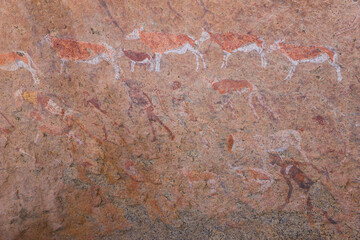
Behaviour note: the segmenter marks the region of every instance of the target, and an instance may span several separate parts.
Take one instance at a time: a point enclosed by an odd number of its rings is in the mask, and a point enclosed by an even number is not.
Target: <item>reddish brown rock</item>
[[[254,239],[359,239],[359,211],[360,99],[359,16],[360,5],[355,1],[222,1],[200,0],[149,1],[79,0],[29,1],[9,0],[0,2],[1,41],[0,57],[0,239]]]

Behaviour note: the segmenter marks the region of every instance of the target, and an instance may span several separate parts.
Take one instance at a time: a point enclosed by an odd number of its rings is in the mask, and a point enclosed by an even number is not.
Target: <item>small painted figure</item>
[[[120,56],[124,55],[125,56],[131,60],[131,72],[134,72],[134,67],[136,63],[140,64],[144,64],[149,63],[150,65],[150,71],[153,71],[154,66],[153,65],[152,58],[149,54],[142,52],[137,52],[130,50],[126,50],[123,48],[119,50],[119,54]]]
[[[153,122],[158,122],[168,133],[172,141],[173,139],[174,141],[175,136],[172,132],[160,119],[154,112],[155,108],[150,98],[146,93],[142,91],[142,84],[139,82],[129,79],[125,80],[125,82],[127,89],[128,97],[129,95],[130,105],[128,111],[128,115],[132,121],[132,119],[131,112],[133,108],[134,105],[137,105],[140,109],[141,112],[145,111],[146,113],[147,118],[151,127],[153,135],[153,141],[156,141],[156,133],[155,129],[153,125]]]
[[[312,215],[313,206],[312,201],[315,201],[311,197],[309,193],[310,189],[315,183],[300,169],[296,167],[302,164],[298,162],[284,161],[279,154],[275,153],[270,153],[271,163],[273,165],[281,167],[280,172],[289,187],[289,190],[284,204],[280,206],[280,209],[283,209],[290,201],[293,189],[292,185],[291,180],[295,182],[301,189],[303,189],[307,196],[306,200],[307,212],[308,217],[311,223],[313,222]],[[326,219],[332,224],[338,224],[335,220],[329,216],[327,210],[321,210]],[[325,172],[319,170],[315,168],[318,172],[323,174]]]

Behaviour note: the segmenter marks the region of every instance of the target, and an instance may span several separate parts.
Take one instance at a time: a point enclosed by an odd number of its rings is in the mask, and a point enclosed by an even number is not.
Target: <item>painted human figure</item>
[[[309,193],[310,190],[313,186],[316,183],[308,177],[299,167],[301,165],[306,165],[299,162],[291,161],[287,161],[283,160],[279,154],[275,153],[270,153],[271,164],[275,166],[279,166],[281,168],[280,172],[287,184],[289,188],[287,196],[284,204],[280,206],[280,209],[283,209],[290,201],[293,189],[292,181],[296,183],[299,187],[301,189],[305,192],[306,196],[306,200],[307,214],[309,219],[311,223],[313,222],[312,215],[312,211],[314,207],[312,202],[317,200],[316,199],[312,199]],[[330,217],[326,209],[320,209],[327,220],[332,224],[336,225],[338,223],[334,219]],[[326,171],[319,170],[315,166],[311,165],[316,170],[320,173],[328,176]]]
[[[139,82],[130,79],[126,79],[124,82],[127,89],[130,105],[128,109],[128,115],[132,121],[132,117],[131,113],[135,104],[136,105],[138,106],[141,112],[145,112],[150,125],[152,130],[153,137],[153,141],[156,141],[156,133],[155,129],[153,125],[154,122],[158,122],[168,133],[172,141],[173,139],[174,141],[175,136],[172,132],[160,119],[154,112],[155,108],[155,106],[152,102],[149,96],[143,91],[142,90],[142,84]]]
[[[73,131],[71,131],[73,124],[73,111],[69,108],[67,108],[57,96],[52,94],[47,94],[40,92],[32,92],[22,91],[21,94],[22,99],[33,104],[41,109],[30,112],[30,117],[36,121],[40,122],[41,124],[38,129],[38,132],[35,138],[35,143],[38,143],[42,134],[61,135],[67,136],[70,139],[77,139],[75,136]],[[56,124],[48,123],[47,119],[46,119],[49,114],[53,116],[56,116],[58,121],[63,124]],[[82,142],[79,139],[78,142]]]

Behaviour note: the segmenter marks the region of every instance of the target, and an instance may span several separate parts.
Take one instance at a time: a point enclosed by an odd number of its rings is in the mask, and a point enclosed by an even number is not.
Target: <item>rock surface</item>
[[[9,0],[0,2],[1,39],[0,54],[0,239],[350,239],[360,239],[360,176],[359,164],[360,104],[360,5],[356,0],[301,1],[279,0],[266,1],[162,0],[153,1],[85,0]]]

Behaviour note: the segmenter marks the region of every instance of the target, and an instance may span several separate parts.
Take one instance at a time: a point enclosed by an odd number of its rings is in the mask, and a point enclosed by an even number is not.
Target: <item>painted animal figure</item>
[[[206,64],[204,60],[203,56],[196,48],[197,42],[192,38],[188,36],[183,34],[179,35],[173,34],[169,34],[158,32],[146,32],[141,29],[136,29],[125,38],[128,40],[132,40],[139,39],[146,45],[150,47],[155,54],[155,71],[158,72],[160,71],[160,65],[161,57],[170,53],[185,54],[188,50],[195,55],[196,59],[196,71],[199,67],[199,56],[202,61],[205,69],[206,68]]]
[[[271,174],[264,170],[258,168],[254,168],[243,166],[239,166],[235,167],[233,166],[229,163],[228,165],[231,171],[236,173],[243,180],[247,182],[254,182],[258,183],[262,185],[259,192],[263,192],[267,189],[273,184],[274,180],[273,176]]]
[[[153,67],[152,57],[146,53],[140,52],[131,51],[131,50],[120,49],[119,55],[124,55],[131,60],[131,72],[134,72],[134,67],[136,63],[143,64],[149,63],[150,65],[150,71],[153,71],[154,65]]]
[[[280,40],[276,40],[274,44],[270,46],[268,52],[271,52],[279,49],[281,53],[286,56],[291,63],[291,67],[289,72],[285,80],[290,80],[295,72],[296,68],[299,63],[322,63],[327,61],[329,64],[335,68],[337,75],[337,81],[342,81],[341,66],[338,62],[338,56],[334,49],[330,47],[316,46],[304,46],[284,43],[284,39]]]
[[[57,125],[48,124],[45,119],[45,124],[43,124],[38,128],[38,132],[35,138],[35,143],[38,143],[41,133],[45,133],[56,136],[60,136],[64,135],[71,139],[79,140],[75,136],[73,131],[71,130],[73,125],[73,119],[74,111],[63,104],[61,100],[56,96],[52,94],[45,94],[41,92],[29,92],[21,90],[21,95],[22,99],[33,104],[38,107],[47,112],[58,117],[65,123],[65,127],[61,127]],[[33,111],[30,113],[30,117],[37,121],[41,121],[44,120],[42,114],[37,111]],[[77,142],[81,142],[80,140]]]
[[[302,150],[301,145],[302,138],[299,132],[295,130],[287,129],[289,130],[282,130],[268,136],[257,135],[249,137],[240,134],[232,135],[233,139],[233,145],[227,149],[231,152],[238,147],[240,151],[245,149],[240,147],[246,147],[254,150],[260,155],[263,162],[263,169],[267,171],[268,159],[268,153],[278,152],[282,152],[286,150],[292,146],[300,152],[304,159],[306,163],[311,163],[306,156],[306,152]]]
[[[209,39],[213,42],[218,44],[222,49],[224,54],[223,58],[223,62],[220,68],[223,68],[227,66],[228,59],[232,53],[239,52],[250,52],[254,50],[260,54],[261,60],[261,64],[264,68],[268,65],[265,56],[265,41],[259,37],[252,35],[248,34],[244,34],[234,33],[230,32],[221,34],[208,32],[203,30],[201,37],[199,41],[201,43]]]
[[[0,68],[1,70],[10,71],[15,71],[21,68],[24,68],[30,72],[34,81],[34,84],[38,84],[41,82],[40,81],[37,74],[38,70],[29,54],[23,51],[17,51],[9,53],[1,54],[0,55]]]
[[[217,191],[217,190],[220,186],[219,182],[218,181],[218,177],[214,173],[206,171],[202,172],[197,171],[195,170],[191,170],[187,167],[183,167],[181,171],[182,176],[183,176],[188,179],[187,180],[189,184],[191,193],[194,195],[197,195],[195,191],[196,190],[196,186],[203,184],[205,184],[208,188],[210,195],[216,195]],[[205,190],[203,187],[200,190]],[[198,190],[200,189],[197,186]]]
[[[222,95],[229,94],[233,92],[237,92],[241,95],[244,91],[249,91],[248,99],[248,103],[253,113],[258,121],[259,117],[252,103],[254,97],[255,98],[256,98],[264,108],[265,109],[276,119],[279,117],[264,103],[263,98],[260,93],[256,86],[246,80],[233,80],[225,79],[220,81],[214,82],[217,80],[215,79],[211,84],[213,89],[217,91]]]
[[[117,65],[115,61],[116,53],[115,49],[109,45],[104,43],[99,44],[97,43],[93,43],[78,41],[50,36],[46,35],[44,38],[51,46],[55,50],[57,54],[62,60],[60,74],[62,74],[65,65],[67,74],[68,72],[66,65],[69,61],[80,62],[97,65],[103,60],[107,62],[113,66],[116,80],[120,80],[120,76],[119,72],[123,70]]]
[[[295,182],[299,187],[299,188],[304,190],[307,196],[306,202],[307,210],[307,215],[311,222],[313,221],[311,213],[313,209],[312,199],[309,193],[310,188],[316,183],[310,179],[302,170],[297,167],[300,163],[282,160],[278,154],[271,153],[270,156],[272,165],[281,167],[280,173],[284,178],[286,182],[289,187],[289,190],[284,204],[280,206],[280,209],[283,209],[290,201],[293,189],[292,185],[291,180]],[[337,222],[329,216],[326,210],[321,209],[322,213],[331,224],[337,224]]]

